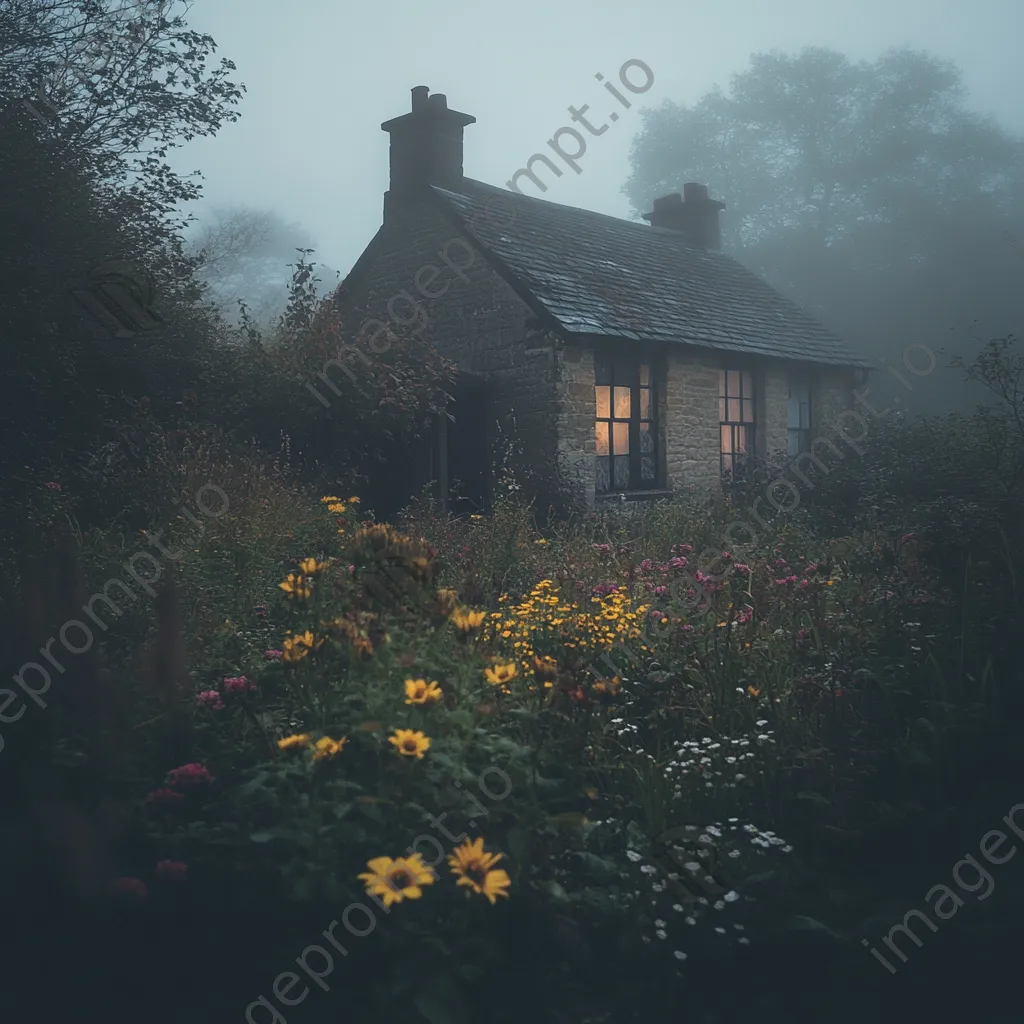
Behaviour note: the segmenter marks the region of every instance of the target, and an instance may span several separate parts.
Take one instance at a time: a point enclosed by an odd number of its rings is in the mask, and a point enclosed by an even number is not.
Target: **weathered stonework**
[[[784,364],[773,363],[766,367],[761,375],[760,402],[756,403],[755,416],[758,420],[755,430],[755,446],[758,454],[769,458],[786,453],[788,445],[787,427],[788,423],[789,373]]]
[[[557,459],[559,476],[567,493],[574,496],[577,504],[590,508],[594,506],[596,481],[595,458],[595,421],[596,417],[594,359],[592,347],[566,343],[557,354]]]
[[[666,486],[676,493],[684,493],[716,486],[720,479],[718,388],[720,363],[712,353],[672,349],[666,353],[664,364],[665,403],[661,411],[662,437]]]

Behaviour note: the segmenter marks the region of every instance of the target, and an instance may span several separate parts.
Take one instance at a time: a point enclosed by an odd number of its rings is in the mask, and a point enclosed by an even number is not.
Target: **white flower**
[[[658,939],[663,940],[667,939],[667,932],[659,928],[655,933]]]
[[[745,945],[749,945],[750,941],[747,937],[740,937],[737,941],[741,944]]]
[[[726,932],[726,928],[722,927],[719,926],[714,929],[716,933],[723,934],[727,933]]]
[[[660,919],[656,919],[654,923],[657,928],[666,928],[666,922]]]
[[[691,926],[696,925],[696,918],[692,916],[688,916],[684,919],[686,924],[691,925]]]
[[[627,850],[626,853],[627,858],[632,862],[636,863],[642,859],[640,854],[633,850]]]
[[[652,865],[648,864],[643,864],[640,869],[642,873],[648,874],[652,874],[656,872],[656,867]]]
[[[676,912],[682,912],[684,908],[679,904],[672,904],[672,910]]]
[[[717,900],[713,905],[713,909],[720,911],[724,909],[725,903],[721,900]]]
[[[739,894],[735,890],[731,890],[724,895],[725,902],[734,902],[739,899]]]
[[[677,950],[673,951],[673,956],[677,959],[681,961],[687,959],[687,953]]]

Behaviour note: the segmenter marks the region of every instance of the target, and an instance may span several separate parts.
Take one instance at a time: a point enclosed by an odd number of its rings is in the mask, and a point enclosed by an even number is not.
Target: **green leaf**
[[[421,1015],[432,1024],[469,1024],[469,1015],[467,1006],[461,992],[449,975],[442,975],[432,979],[427,985],[414,999],[414,1005]]]

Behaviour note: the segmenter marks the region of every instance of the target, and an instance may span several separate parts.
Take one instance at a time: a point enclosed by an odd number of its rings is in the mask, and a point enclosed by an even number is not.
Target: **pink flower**
[[[593,545],[595,551],[601,554],[607,554],[611,553],[611,545],[605,543],[601,544],[597,544]]]
[[[775,559],[774,566],[780,569],[789,567],[787,561],[783,558]]]
[[[740,612],[736,618],[736,622],[740,624],[744,624],[751,621],[753,616],[753,607],[747,604]]]
[[[255,684],[251,683],[244,675],[236,677],[225,677],[223,681],[224,691],[229,694],[235,694],[247,692],[251,692],[255,690]]]
[[[269,661],[277,661],[281,660],[283,651],[276,649],[272,649],[264,652],[264,658]]]
[[[802,588],[806,588],[809,586],[809,582],[805,577],[799,581],[799,586]]]
[[[650,571],[654,569],[654,564],[651,559],[646,559],[641,562],[640,566],[641,570],[646,571]]]
[[[671,558],[668,564],[671,568],[678,569],[686,568],[688,561],[685,557],[679,556]]]
[[[664,597],[668,592],[668,588],[664,586],[655,587],[653,593],[658,597]]]
[[[750,568],[748,564],[742,563],[734,563],[734,570],[743,575],[750,575]]]
[[[688,544],[679,544],[672,547],[673,553],[686,553],[684,554],[692,553],[693,547]]]
[[[797,579],[796,575],[791,575],[785,578],[777,579],[774,581],[776,585],[786,585],[796,583]]]
[[[267,617],[268,613],[268,608],[266,604],[262,604],[254,606],[253,610],[256,615],[263,618]]]
[[[806,628],[800,628],[795,635],[795,640],[798,646],[801,646],[807,643],[811,635],[810,629]]]
[[[655,621],[660,621],[666,618],[665,613],[661,611],[656,609],[652,609],[648,614],[651,619]]]
[[[348,571],[350,575],[355,573],[355,565],[351,563],[348,567]]]
[[[197,695],[197,703],[212,710],[220,710],[225,707],[219,692],[215,690],[200,691]]]
[[[144,883],[139,879],[135,877],[121,877],[113,880],[110,884],[110,887],[113,892],[121,894],[126,894],[144,897],[148,895],[148,890]]]
[[[157,862],[156,867],[156,875],[161,878],[177,882],[184,881],[188,870],[188,866],[185,862],[167,859],[164,859]]]
[[[165,781],[170,785],[176,785],[184,787],[196,787],[212,783],[215,779],[204,765],[197,763],[189,763],[169,771]]]
[[[55,481],[51,481],[49,482],[45,482],[43,486],[50,490],[58,492],[62,490],[61,484]]]
[[[694,631],[694,627],[689,624],[684,624],[681,628],[682,632],[687,633]]]
[[[720,558],[728,560],[732,557],[730,553],[726,551],[722,551]]]
[[[167,805],[181,802],[184,798],[183,794],[169,788],[159,788],[146,795],[145,803],[151,805]]]

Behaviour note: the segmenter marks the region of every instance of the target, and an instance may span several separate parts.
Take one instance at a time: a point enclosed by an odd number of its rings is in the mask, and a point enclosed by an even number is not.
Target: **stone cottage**
[[[514,423],[514,438],[535,476],[539,497],[591,507],[605,498],[644,499],[714,486],[752,454],[803,453],[851,403],[852,389],[868,364],[805,312],[719,249],[719,202],[708,197],[706,186],[692,183],[655,201],[645,225],[546,201],[517,191],[523,176],[540,183],[533,166],[551,161],[538,154],[501,190],[463,174],[463,132],[476,118],[448,108],[446,98],[421,86],[412,90],[412,110],[381,125],[390,136],[390,186],[384,197],[383,223],[343,283],[337,300],[371,312],[369,351],[387,325],[418,333],[460,366],[450,414],[397,473],[407,494],[432,481],[439,499],[462,509],[486,508],[490,499],[498,428]]]

